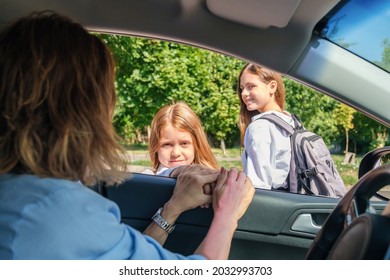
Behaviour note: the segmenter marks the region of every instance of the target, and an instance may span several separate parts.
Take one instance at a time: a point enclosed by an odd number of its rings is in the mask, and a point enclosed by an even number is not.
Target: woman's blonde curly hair
[[[22,18],[4,30],[0,36],[0,173],[28,173],[43,177],[51,177],[82,181],[88,185],[95,180],[120,181],[126,164],[125,152],[118,143],[118,138],[112,124],[112,119],[116,100],[115,85],[115,66],[111,53],[99,39],[86,31],[83,26],[53,12],[41,12]]]

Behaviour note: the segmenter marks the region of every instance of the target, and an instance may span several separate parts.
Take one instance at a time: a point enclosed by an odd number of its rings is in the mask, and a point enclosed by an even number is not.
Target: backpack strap
[[[267,114],[263,115],[259,118],[257,119],[265,119],[269,121],[282,129],[287,132],[289,137],[290,137],[290,141],[293,141],[291,140],[295,132],[295,130],[290,124],[280,117],[275,114],[270,113],[272,114]],[[289,172],[286,180],[287,184],[287,189],[281,189],[291,191],[290,176],[290,170]],[[293,153],[294,153],[293,149],[292,152]],[[292,158],[293,160],[293,155]]]
[[[280,117],[274,114],[266,114],[262,116],[261,115],[260,119],[265,119],[271,122],[280,127],[286,131],[291,135],[293,134],[295,130],[293,127]],[[297,124],[294,118],[293,118],[295,124],[298,125]],[[299,122],[298,124],[300,124]],[[295,126],[297,127],[299,126]]]
[[[266,114],[255,120],[255,121],[261,119],[265,119],[271,122],[280,127],[289,133],[289,136],[293,135],[295,130],[294,129],[293,127],[280,117],[274,114]],[[245,149],[245,155],[247,159],[247,153]],[[298,116],[297,118],[299,119]],[[295,123],[295,120],[294,121]]]
[[[264,119],[269,121],[273,123],[286,131],[290,134],[290,136],[294,134],[295,129],[287,122],[280,117],[274,114],[266,114],[255,120]],[[246,151],[245,152],[245,157],[248,157],[248,155]],[[297,118],[299,119],[298,116]],[[295,124],[295,119],[294,122]]]
[[[303,188],[308,195],[315,195],[311,190],[309,186],[308,186],[304,180],[304,179],[309,180],[311,179],[309,178],[307,178],[303,176],[300,174],[298,174],[298,178],[297,178],[300,183],[299,185],[298,183],[298,186]]]
[[[295,114],[291,114],[292,120],[293,118],[294,124],[296,129],[303,129],[303,125],[299,117]]]
[[[295,128],[294,128],[288,123],[280,117],[274,114],[266,114],[262,116],[261,115],[260,119],[265,119],[271,122],[285,130],[285,131],[289,133],[292,142],[296,140],[293,139],[294,132],[299,130],[304,129],[301,121],[299,117],[295,114],[291,114],[291,116],[294,122]],[[309,181],[310,177],[308,178],[304,176],[302,177],[301,173],[298,173],[298,175],[297,180],[301,183],[298,183],[298,192],[299,194],[301,188],[303,188],[307,194],[312,195],[314,195],[309,186],[306,184],[305,179]],[[296,156],[295,157],[295,166],[299,166]],[[294,154],[295,152],[293,145],[291,145],[292,151]],[[309,175],[305,173],[304,173],[304,175]]]

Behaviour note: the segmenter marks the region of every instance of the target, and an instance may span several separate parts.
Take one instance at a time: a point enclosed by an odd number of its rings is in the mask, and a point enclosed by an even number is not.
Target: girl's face
[[[267,111],[267,107],[274,103],[274,93],[276,89],[276,82],[272,81],[267,84],[261,81],[258,76],[247,71],[244,71],[240,79],[241,97],[246,106],[248,111],[256,111],[263,112]]]
[[[183,165],[188,165],[193,163],[195,156],[195,151],[191,134],[186,131],[174,128],[170,123],[161,130],[161,135],[159,143],[159,147],[157,151],[158,159],[160,164],[170,168]]]

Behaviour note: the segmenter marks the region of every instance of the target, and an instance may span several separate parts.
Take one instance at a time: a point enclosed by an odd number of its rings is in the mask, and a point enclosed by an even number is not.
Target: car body
[[[390,73],[347,49],[335,44],[320,33],[323,22],[334,8],[336,12],[349,1],[327,0],[297,0],[293,1],[273,0],[141,0],[82,0],[0,0],[0,24],[5,24],[16,18],[38,10],[53,10],[64,14],[85,25],[90,31],[110,33],[160,39],[196,46],[267,66],[290,78],[312,87],[360,111],[386,126],[390,126]],[[247,212],[240,221],[232,243],[230,259],[304,259],[322,225],[341,199],[311,196],[257,189],[255,196]],[[130,180],[114,188],[105,187],[103,183],[96,186],[96,191],[119,204],[122,214],[122,221],[142,231],[149,223],[152,216],[170,196],[175,185],[175,179],[135,173]],[[211,209],[199,208],[183,213],[177,222],[177,227],[165,244],[166,248],[184,254],[191,254],[207,232],[213,213]],[[382,213],[388,202],[382,198],[370,203],[377,213]],[[389,231],[379,234],[388,235]]]

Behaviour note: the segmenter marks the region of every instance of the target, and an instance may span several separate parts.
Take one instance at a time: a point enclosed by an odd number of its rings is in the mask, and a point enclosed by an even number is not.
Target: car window
[[[241,158],[242,148],[240,144],[239,130],[237,125],[239,108],[239,103],[236,91],[238,74],[245,61],[211,51],[172,42],[142,38],[105,34],[96,34],[111,47],[117,61],[117,91],[119,99],[114,120],[115,126],[130,154],[129,170],[133,172],[141,172],[151,168],[148,150],[148,134],[153,116],[159,108],[175,101],[186,101],[200,118],[220,165],[228,168],[235,167],[242,169]],[[373,148],[389,144],[389,129],[352,108],[338,101],[294,80],[284,77],[286,93],[287,110],[298,115],[307,129],[312,130],[323,137],[332,154],[333,158],[347,188],[353,186],[358,180],[358,166],[363,155]]]

